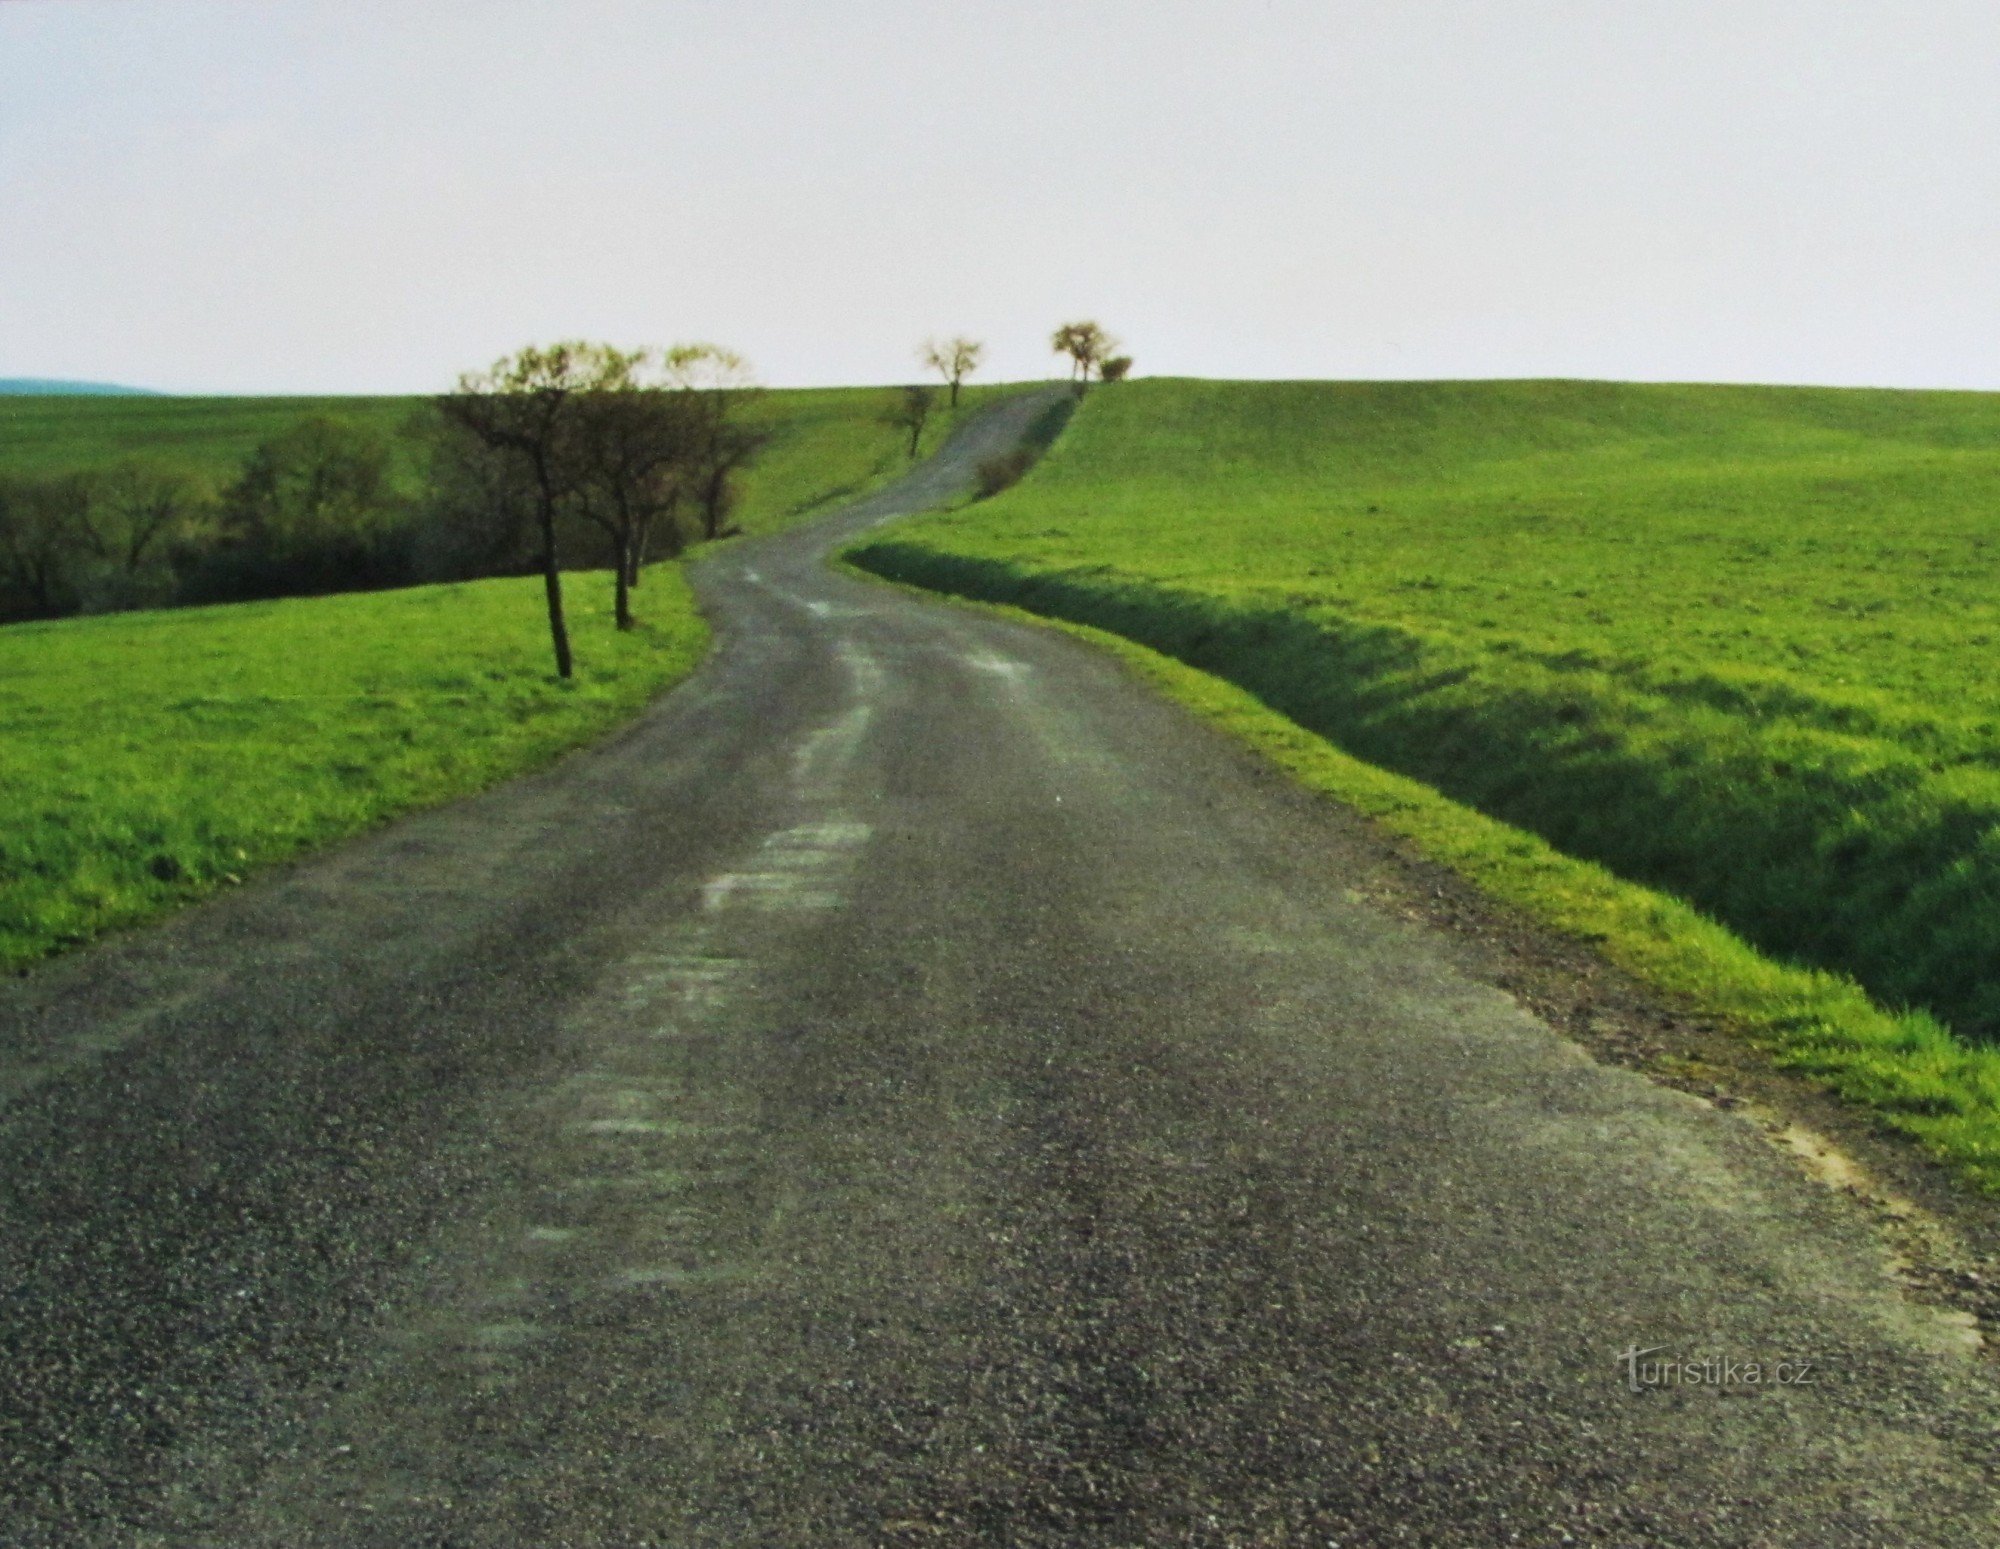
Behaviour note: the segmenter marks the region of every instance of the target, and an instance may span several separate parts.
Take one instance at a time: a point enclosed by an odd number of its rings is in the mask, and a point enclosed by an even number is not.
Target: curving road
[[[1727,1112],[1594,1060],[1467,971],[1452,941],[1361,902],[1366,836],[1072,641],[835,574],[822,557],[865,526],[957,494],[978,458],[1015,441],[1043,399],[997,406],[903,484],[805,530],[733,547],[696,570],[721,643],[704,671],[612,743],[0,988],[0,1544],[306,1546],[1621,1544],[2000,1544],[2000,1397],[1969,1327],[1906,1296],[1869,1221]]]

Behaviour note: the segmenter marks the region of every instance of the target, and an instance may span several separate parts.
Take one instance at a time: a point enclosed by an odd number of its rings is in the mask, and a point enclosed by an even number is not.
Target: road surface
[[[1968,1325],[1906,1296],[1868,1219],[1726,1111],[1595,1060],[1468,971],[1451,940],[1361,901],[1366,835],[1076,642],[833,573],[822,556],[865,526],[951,494],[1037,410],[1020,400],[991,412],[904,484],[801,531],[732,547],[696,570],[720,637],[710,664],[613,741],[497,791],[406,822],[0,989],[0,1542],[25,1545],[476,1546],[620,1545],[1996,1544],[1996,1383]]]

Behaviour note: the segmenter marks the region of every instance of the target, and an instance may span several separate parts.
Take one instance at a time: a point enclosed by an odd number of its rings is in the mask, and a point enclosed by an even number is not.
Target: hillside
[[[2000,614],[2000,395],[1575,383],[1238,384],[1148,381],[1094,393],[1036,474],[999,500],[904,527],[858,556],[880,572],[1103,626],[1232,680],[1348,750],[1706,910],[1768,952],[1854,976],[1887,1004],[1925,1007],[1977,1039],[2000,1036],[2000,677],[1989,670]]]
[[[0,401],[0,472],[60,473],[137,455],[179,464],[223,483],[258,444],[305,417],[330,415],[395,435],[423,413],[427,400],[418,397],[238,398],[20,396]],[[882,388],[774,389],[753,399],[750,417],[773,436],[768,448],[745,475],[738,521],[749,532],[777,528],[825,502],[871,489],[906,466],[901,433],[879,418],[895,390]],[[925,434],[925,450],[933,449],[950,427],[942,412]],[[998,386],[966,393],[966,409],[1010,389]],[[416,446],[404,447],[404,477],[415,478]]]

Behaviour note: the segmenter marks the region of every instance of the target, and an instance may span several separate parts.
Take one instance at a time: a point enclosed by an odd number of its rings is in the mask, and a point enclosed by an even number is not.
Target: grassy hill
[[[395,436],[427,403],[419,397],[237,398],[0,396],[0,472],[49,474],[96,467],[127,457],[140,456],[176,463],[223,484],[258,444],[304,418],[318,415],[347,419]],[[884,388],[770,390],[753,400],[749,418],[772,433],[772,443],[745,476],[738,520],[746,531],[772,530],[837,499],[853,496],[892,478],[907,465],[904,434],[880,421],[896,390]],[[940,412],[926,432],[925,450],[934,448],[948,430],[950,418]],[[1008,388],[976,389],[965,396],[962,412]],[[406,449],[404,477],[414,478],[414,443]]]
[[[1546,382],[1278,384],[1145,381],[1093,393],[1039,470],[999,500],[904,525],[856,554],[879,573],[1102,627],[1231,681],[1354,755],[1697,907],[1775,957],[1856,979],[1883,1004],[1929,1011],[1970,1040],[2000,1039],[2000,671],[2000,395]],[[1963,1096],[1930,1081],[1914,1104],[1948,1110]],[[1907,1037],[1947,1059],[1921,1014]],[[1794,1052],[1820,1035],[1802,1012]]]

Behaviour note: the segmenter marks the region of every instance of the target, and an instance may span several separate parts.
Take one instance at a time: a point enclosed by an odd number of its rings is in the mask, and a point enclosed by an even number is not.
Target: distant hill
[[[33,378],[0,378],[0,394],[23,395],[161,396],[152,390],[112,384]]]

